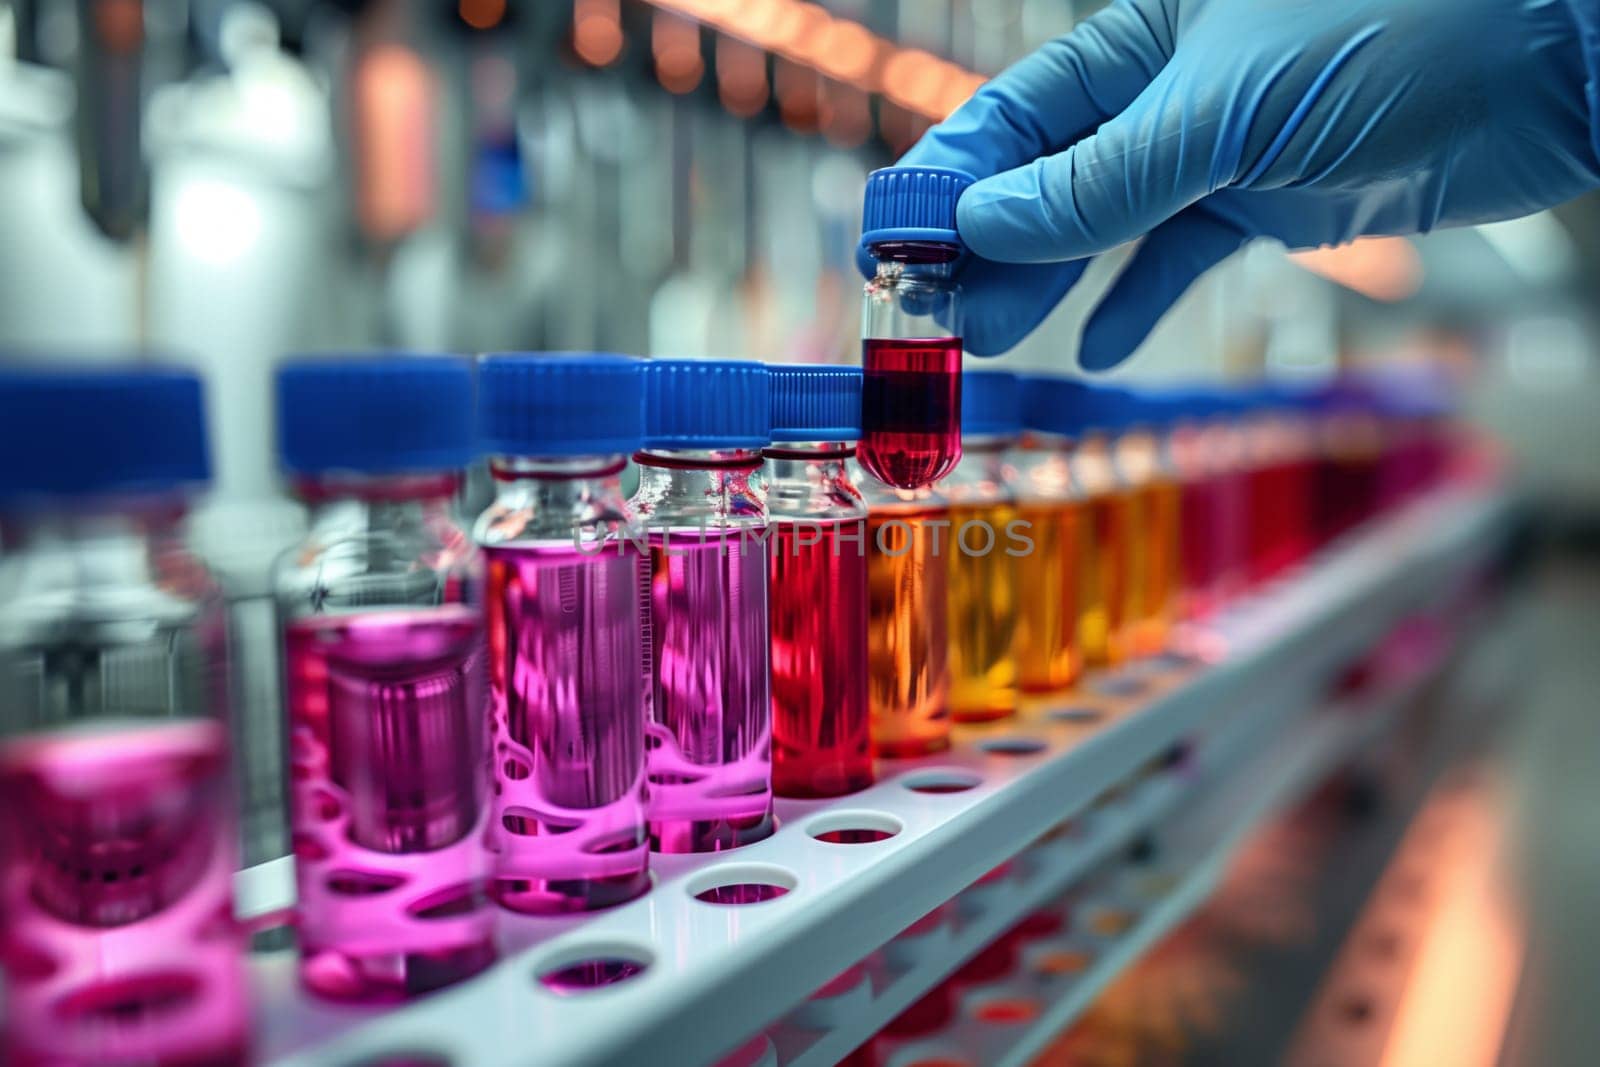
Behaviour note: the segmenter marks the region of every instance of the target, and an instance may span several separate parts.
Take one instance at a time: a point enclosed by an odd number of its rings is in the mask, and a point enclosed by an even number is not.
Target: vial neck
[[[566,538],[574,530],[625,525],[631,522],[621,478],[626,465],[626,455],[611,455],[551,458],[521,457],[494,457],[489,466],[497,487],[494,505],[478,519],[477,538],[484,546],[531,538]]]
[[[181,496],[161,494],[75,501],[47,509],[19,509],[0,516],[0,546],[6,552],[23,552],[51,546],[127,544],[138,545],[156,541],[175,541],[179,539],[188,501]]]
[[[717,449],[681,450],[647,449],[634,454],[641,480],[632,502],[640,519],[653,529],[672,526],[739,525],[764,523],[767,519],[761,450],[751,449]]]
[[[953,274],[954,265],[960,260],[962,250],[959,245],[942,242],[918,241],[889,241],[874,243],[868,246],[868,252],[877,261],[879,274],[889,270],[913,268],[943,267]]]
[[[300,479],[295,486],[297,494],[310,508],[313,527],[330,523],[355,523],[371,529],[393,528],[416,524],[450,520],[453,498],[463,482],[461,472],[435,472],[426,474],[369,476],[353,475]]]
[[[855,441],[834,441],[830,442],[784,442],[776,443],[761,451],[770,478],[785,463],[844,463],[855,456]]]

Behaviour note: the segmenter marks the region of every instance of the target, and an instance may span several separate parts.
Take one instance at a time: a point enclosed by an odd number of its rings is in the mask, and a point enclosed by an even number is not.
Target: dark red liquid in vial
[[[960,458],[961,338],[951,337],[924,339],[869,339],[864,341],[863,368],[862,434],[857,453],[859,462],[870,474],[888,485],[904,489],[921,488],[949,474]]]
[[[830,523],[776,523],[770,547],[770,640],[774,787],[778,794],[791,797],[830,797],[863,789],[873,783],[867,686],[867,604],[866,521],[856,519]]]

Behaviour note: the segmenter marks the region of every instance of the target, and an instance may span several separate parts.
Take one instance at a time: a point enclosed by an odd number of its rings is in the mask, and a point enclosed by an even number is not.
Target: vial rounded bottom
[[[651,883],[647,867],[642,866],[634,872],[608,876],[560,879],[500,878],[490,884],[490,896],[499,906],[518,913],[534,915],[554,915],[575,913],[601,909],[625,903],[642,895],[649,890]]]
[[[682,819],[652,820],[650,824],[651,850],[669,854],[719,852],[758,842],[770,836],[776,830],[776,821],[769,811],[761,815],[710,819]]]
[[[496,950],[491,937],[469,943],[430,951],[359,953],[302,943],[300,972],[303,983],[313,993],[332,1000],[380,1003],[398,1001],[443,988],[482,972],[496,960]]]

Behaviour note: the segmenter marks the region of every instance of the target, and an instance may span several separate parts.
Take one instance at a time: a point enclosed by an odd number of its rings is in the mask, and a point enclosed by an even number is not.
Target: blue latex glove
[[[980,177],[958,204],[959,231],[976,256],[963,275],[966,344],[977,355],[1004,352],[1033,329],[1081,276],[1087,258],[1147,233],[1148,237],[1085,327],[1080,360],[1089,369],[1106,369],[1127,357],[1195,278],[1255,236],[1274,237],[1293,249],[1338,244],[1368,234],[1403,234],[1520,216],[1564,201],[1600,184],[1600,163],[1593,143],[1579,20],[1593,48],[1596,0],[1115,0],[1113,4],[992,80],[948,120],[929,131],[901,162],[964,168]]]

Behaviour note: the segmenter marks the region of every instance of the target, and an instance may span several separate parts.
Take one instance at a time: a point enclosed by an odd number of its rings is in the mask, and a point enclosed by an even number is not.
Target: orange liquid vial
[[[950,743],[946,559],[951,535],[947,505],[928,490],[893,491],[862,473],[860,482],[871,507],[868,530],[868,690],[873,744],[878,756],[915,757],[947,749]],[[895,504],[879,505],[885,493]]]
[[[949,644],[950,710],[956,722],[983,722],[1005,718],[1015,713],[1018,705],[1018,664],[1015,652],[1018,607],[1018,565],[1024,560],[1007,552],[1008,548],[1021,549],[1010,540],[1019,511],[1007,502],[974,507],[958,505],[950,511],[952,544],[946,554]]]
[[[1137,529],[1134,537],[1137,560],[1136,604],[1130,639],[1130,653],[1139,656],[1157,655],[1167,650],[1180,592],[1180,489],[1176,482],[1161,478],[1146,483],[1137,490]]]
[[[1022,691],[1033,694],[1056,692],[1070,687],[1082,673],[1083,661],[1079,632],[1090,531],[1083,503],[1067,500],[1024,502],[1017,511],[1033,547],[1018,559],[1017,587],[1020,591],[1017,633],[1017,657]]]

